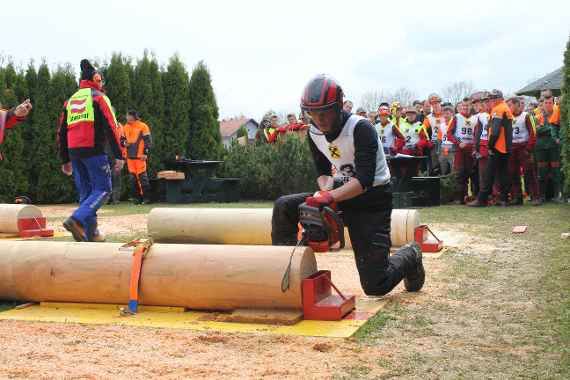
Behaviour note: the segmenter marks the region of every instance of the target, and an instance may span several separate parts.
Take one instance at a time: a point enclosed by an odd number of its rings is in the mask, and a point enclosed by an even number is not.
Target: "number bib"
[[[512,130],[513,136],[512,142],[515,144],[523,144],[529,141],[529,135],[528,130],[526,126],[526,121],[527,113],[523,112],[514,118],[513,122],[513,126]]]
[[[477,116],[472,116],[467,118],[459,113],[455,115],[456,123],[455,135],[457,139],[464,143],[469,144],[473,144],[474,140],[474,130],[477,120]]]

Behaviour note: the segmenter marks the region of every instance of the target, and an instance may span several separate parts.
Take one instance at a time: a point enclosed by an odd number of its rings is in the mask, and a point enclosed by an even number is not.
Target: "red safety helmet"
[[[301,99],[301,109],[308,112],[313,111],[322,111],[334,108],[339,112],[342,108],[343,90],[336,80],[331,77],[324,74],[321,74],[310,80],[305,87]]]

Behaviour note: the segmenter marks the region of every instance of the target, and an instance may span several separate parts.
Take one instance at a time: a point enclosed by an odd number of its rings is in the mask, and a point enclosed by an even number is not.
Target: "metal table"
[[[239,200],[239,179],[233,178],[215,178],[214,174],[219,166],[224,161],[192,160],[188,159],[166,160],[164,164],[167,170],[174,170],[185,174],[185,180],[166,180],[166,199],[168,203],[184,203],[218,201],[234,201]]]

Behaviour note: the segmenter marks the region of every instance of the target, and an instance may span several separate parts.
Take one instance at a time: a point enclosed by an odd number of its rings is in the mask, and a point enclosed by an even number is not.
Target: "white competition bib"
[[[526,122],[527,112],[523,112],[514,118],[513,123],[512,131],[513,135],[513,140],[511,141],[515,144],[522,144],[527,143],[530,137],[527,129]]]
[[[334,175],[337,180],[341,180],[346,183],[355,175],[355,160],[354,131],[358,122],[366,119],[356,115],[351,115],[345,123],[339,135],[336,139],[329,143],[326,139],[325,135],[312,125],[309,130],[309,135],[316,146],[331,163],[334,169]],[[376,155],[376,170],[375,172],[373,186],[384,185],[389,183],[390,179],[390,172],[385,157],[380,138],[378,138],[378,149]]]

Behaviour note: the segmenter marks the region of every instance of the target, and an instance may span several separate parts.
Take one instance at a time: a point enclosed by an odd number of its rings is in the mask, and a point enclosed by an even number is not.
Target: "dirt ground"
[[[110,236],[130,235],[137,234],[144,235],[146,232],[147,214],[131,214],[115,216],[112,208],[103,208],[98,213],[98,223],[101,231]],[[44,215],[49,216],[50,227],[59,232],[65,232],[61,222],[71,214],[76,207],[72,205],[58,205],[54,206],[42,206],[41,208]]]
[[[453,214],[439,222],[429,220],[430,225],[446,242],[446,252],[440,259],[426,259],[427,282],[422,292],[409,295],[400,286],[386,298],[388,306],[352,339],[334,339],[260,335],[207,333],[184,330],[107,326],[0,321],[0,378],[203,378],[296,378],[311,379],[438,378],[559,378],[560,353],[544,349],[553,342],[538,321],[544,311],[543,294],[537,286],[543,279],[546,252],[541,239],[514,235],[507,231],[518,219],[514,213],[507,220],[501,217],[486,219],[481,223],[455,224]],[[343,291],[361,294],[352,257],[344,252],[318,256],[319,267],[333,269],[333,279]],[[101,228],[107,232],[132,234],[133,229],[144,231],[145,215],[107,216],[103,213],[100,219]],[[72,208],[59,207],[48,210],[51,217],[64,217]]]

